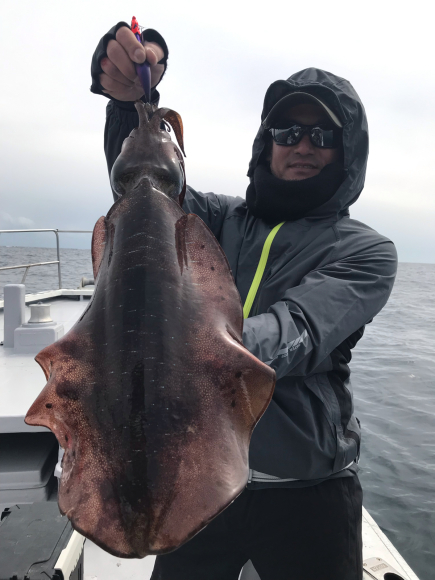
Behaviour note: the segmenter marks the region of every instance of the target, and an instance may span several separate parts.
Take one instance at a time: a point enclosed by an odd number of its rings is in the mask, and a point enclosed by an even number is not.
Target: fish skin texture
[[[152,179],[145,177],[131,190],[126,192],[96,224],[92,244],[96,285],[93,297],[79,321],[63,338],[41,351],[36,358],[46,375],[47,384],[27,414],[26,423],[50,427],[65,450],[59,493],[59,508],[71,521],[74,528],[114,556],[131,558],[171,552],[194,536],[239,495],[247,484],[249,441],[254,428],[270,401],[275,383],[275,372],[256,358],[242,345],[243,314],[241,301],[224,254],[213,234],[199,217],[184,212],[177,201],[155,187]]]

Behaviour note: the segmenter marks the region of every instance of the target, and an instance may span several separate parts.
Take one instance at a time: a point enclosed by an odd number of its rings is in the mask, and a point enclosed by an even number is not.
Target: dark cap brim
[[[262,123],[265,129],[272,128],[274,124],[280,117],[290,106],[294,106],[299,104],[312,103],[321,106],[331,120],[337,127],[342,128],[343,126],[336,114],[324,103],[319,99],[308,93],[296,91],[281,98],[272,108]]]

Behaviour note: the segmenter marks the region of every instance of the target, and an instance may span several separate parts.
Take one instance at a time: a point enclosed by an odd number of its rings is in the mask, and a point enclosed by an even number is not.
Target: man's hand
[[[98,77],[103,88],[103,92],[120,101],[134,101],[139,99],[145,94],[136,73],[134,63],[142,64],[145,60],[150,64],[151,78],[151,87],[157,85],[165,69],[164,64],[157,64],[164,56],[162,48],[155,42],[145,42],[145,46],[141,45],[129,28],[123,26],[116,32],[116,40],[110,40],[107,46],[107,56],[101,60],[101,67],[104,72]]]

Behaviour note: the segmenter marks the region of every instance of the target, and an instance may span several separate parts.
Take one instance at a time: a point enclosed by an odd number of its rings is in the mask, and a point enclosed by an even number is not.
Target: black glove
[[[116,40],[116,33],[122,26],[131,27],[125,22],[120,22],[113,27],[101,38],[93,55],[91,63],[91,71],[92,83],[90,89],[93,93],[102,95],[110,99],[113,97],[103,92],[103,88],[99,80],[99,76],[104,72],[100,64],[102,59],[107,56],[107,46],[110,40]],[[164,53],[164,57],[157,63],[164,65],[164,70],[159,82],[156,86],[152,88],[151,101],[158,100],[158,93],[155,89],[162,79],[166,71],[169,52],[165,41],[159,33],[153,29],[146,29],[141,33],[142,43],[145,41],[158,43]]]

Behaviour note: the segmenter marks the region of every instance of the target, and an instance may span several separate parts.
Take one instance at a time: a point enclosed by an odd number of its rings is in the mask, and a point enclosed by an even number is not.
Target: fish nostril
[[[52,408],[52,404],[50,403],[48,403],[45,405],[47,409],[51,409]]]

